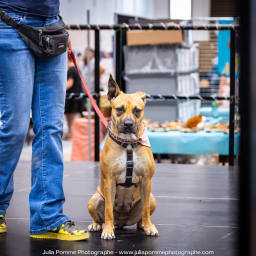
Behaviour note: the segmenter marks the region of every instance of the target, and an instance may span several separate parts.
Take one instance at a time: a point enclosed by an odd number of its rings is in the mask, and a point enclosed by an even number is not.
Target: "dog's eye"
[[[124,111],[124,107],[119,107],[115,109],[117,110],[116,111],[118,115],[122,115],[123,114],[125,110]]]
[[[140,114],[142,110],[137,108],[136,106],[133,111],[134,115],[138,117],[139,117]]]

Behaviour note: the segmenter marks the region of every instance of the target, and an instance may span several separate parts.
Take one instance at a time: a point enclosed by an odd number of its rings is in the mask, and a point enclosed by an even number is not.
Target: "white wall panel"
[[[169,0],[61,0],[60,12],[63,17],[64,21],[68,24],[87,24],[87,19],[86,12],[89,8],[90,12],[90,24],[114,24],[114,13],[120,13],[128,15],[138,16],[148,18],[153,18],[157,19],[162,18],[169,18]],[[81,51],[86,47],[87,43],[87,32],[85,31],[82,32],[78,31],[70,31],[71,36],[73,48]],[[107,31],[101,31],[101,48],[108,51],[112,49],[112,38],[113,32]],[[92,41],[91,45],[93,46],[93,34],[91,42]]]
[[[206,17],[210,17],[210,0],[192,0],[192,18],[199,18]],[[196,41],[208,41],[209,39],[209,32],[207,31],[194,31],[192,32],[193,40]],[[198,21],[193,23],[196,25],[201,25],[206,23],[206,21]]]

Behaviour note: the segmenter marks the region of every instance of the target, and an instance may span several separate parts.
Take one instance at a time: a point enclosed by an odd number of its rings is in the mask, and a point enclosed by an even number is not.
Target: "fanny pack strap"
[[[21,33],[23,34],[22,37],[28,37],[35,41],[38,39],[38,35],[37,34],[33,29],[33,27],[24,24],[20,24],[18,23],[4,12],[5,11],[0,11],[0,16],[1,20],[2,20],[10,26],[16,29]]]
[[[17,29],[21,26],[17,23],[17,22],[7,15],[6,14],[4,11],[0,11],[0,16],[1,20],[2,20],[8,24],[10,26]]]
[[[10,26],[18,30],[20,34],[21,33],[23,34],[21,35],[23,39],[25,38],[29,38],[35,41],[38,39],[38,36],[33,29],[33,27],[25,25],[26,24],[20,24],[18,23],[4,12],[5,11],[0,11],[0,18]],[[39,45],[41,44],[39,41]]]

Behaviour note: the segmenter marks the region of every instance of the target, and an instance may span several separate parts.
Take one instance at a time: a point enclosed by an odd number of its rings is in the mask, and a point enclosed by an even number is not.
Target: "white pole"
[[[88,160],[91,161],[91,103],[89,99],[87,97],[88,117]],[[91,83],[90,63],[90,30],[88,30],[87,33],[87,38],[88,42],[87,47],[87,55],[88,53],[87,60],[87,65],[88,69],[87,78],[89,89],[92,88]],[[87,10],[87,23],[90,24],[90,10]]]

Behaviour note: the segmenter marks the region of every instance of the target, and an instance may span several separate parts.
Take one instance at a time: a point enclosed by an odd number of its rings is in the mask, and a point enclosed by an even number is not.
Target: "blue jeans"
[[[32,109],[32,117],[35,136],[33,141],[31,189],[29,198],[30,204],[30,230],[31,234],[36,234],[43,233],[56,227],[70,219],[63,214],[63,204],[65,200],[64,196],[62,183],[63,179],[63,166],[62,143],[61,139],[63,131],[63,122],[67,73],[66,68],[66,53],[46,60],[35,57],[26,46],[15,29],[13,29],[0,20],[0,214],[5,214],[10,202],[13,192],[13,174],[20,156],[22,149],[28,130],[30,119],[30,112]],[[6,13],[18,22],[34,26],[43,26],[57,21],[58,17],[45,19],[12,13]]]

